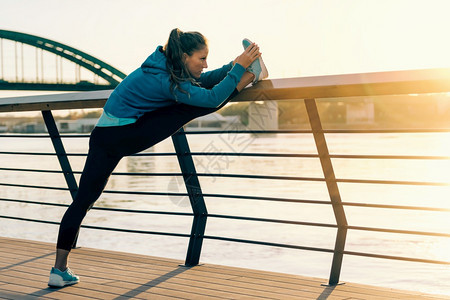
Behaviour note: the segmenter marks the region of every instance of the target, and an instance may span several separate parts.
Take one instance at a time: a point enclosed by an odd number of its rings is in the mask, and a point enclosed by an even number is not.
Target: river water
[[[329,275],[332,257],[330,253],[316,252],[228,242],[206,239],[203,246],[201,262],[266,270],[324,278],[324,284]],[[381,286],[450,295],[450,266],[345,255],[340,280]],[[327,139],[330,154],[416,155],[450,156],[450,133],[438,133],[390,134],[328,134]],[[313,247],[333,249],[336,230],[331,228],[213,218],[208,218],[206,235],[229,237]],[[337,179],[374,179],[450,183],[450,160],[332,159]],[[197,172],[208,174],[246,174],[309,177],[323,177],[318,158],[282,158],[211,155],[194,157]],[[345,250],[380,254],[450,261],[450,238],[349,230]],[[330,201],[324,182],[230,178],[216,176],[201,176],[200,180],[203,192],[209,194],[226,194]],[[188,135],[191,151],[215,152],[316,153],[313,137],[308,134],[283,134],[264,136],[222,134],[218,135]],[[328,205],[205,197],[209,214],[233,215],[331,224],[335,224],[332,208]],[[342,200],[346,202],[450,208],[450,187],[402,185],[339,183]],[[80,234],[79,246],[116,250],[185,260],[188,238],[111,232],[101,230],[83,229]],[[345,206],[348,225],[446,233],[450,232],[449,212],[374,208]],[[83,224],[110,227],[189,234],[191,226],[191,217],[110,212],[91,210]],[[191,212],[187,198],[176,196],[150,196],[104,193],[95,206],[165,211]],[[185,192],[182,178],[169,176],[124,176],[114,175],[109,182],[106,190],[161,192]],[[0,219],[0,235],[4,236],[52,242],[56,242],[57,226],[28,222]],[[148,172],[155,173],[180,172],[176,156],[136,156],[123,159],[115,172]],[[59,221],[65,209],[0,201],[1,214],[46,220]],[[69,192],[1,186],[0,198],[70,203]],[[28,173],[12,171],[0,171],[0,182],[7,183],[66,187],[62,174]],[[0,167],[58,170],[59,166],[55,156],[0,155]],[[50,140],[41,138],[24,139],[8,137],[0,139],[0,151],[53,152]],[[68,153],[81,153],[86,151],[88,142],[86,138],[63,138]],[[171,139],[167,139],[146,152],[174,152]],[[74,171],[81,171],[86,157],[69,156]]]

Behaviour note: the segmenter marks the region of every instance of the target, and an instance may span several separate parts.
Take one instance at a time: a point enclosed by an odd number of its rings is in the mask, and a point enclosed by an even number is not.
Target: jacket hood
[[[163,52],[162,51],[163,46],[158,46],[154,52],[147,58],[141,66],[141,68],[143,72],[156,74],[159,73],[163,72],[167,72],[166,61],[167,61],[165,56]]]

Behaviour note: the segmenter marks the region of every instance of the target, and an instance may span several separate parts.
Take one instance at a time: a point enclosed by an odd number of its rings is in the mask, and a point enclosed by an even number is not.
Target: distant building
[[[207,115],[197,118],[190,122],[186,126],[186,131],[219,130],[227,128],[231,124],[238,122],[240,123],[240,119],[239,116],[227,116],[225,117],[218,113],[212,113]]]
[[[79,128],[80,131],[78,132],[86,133],[90,133],[94,128],[98,121],[98,118],[84,118],[78,120]]]
[[[77,132],[78,127],[77,120],[58,120],[60,121],[56,121],[56,124],[59,132],[62,133],[70,133]]]
[[[98,120],[97,118],[81,118],[83,119],[73,120],[60,120],[56,121],[57,127],[60,133],[89,133],[92,131],[96,124]]]
[[[20,133],[43,133],[47,132],[46,128],[44,124],[45,123],[32,122],[28,122],[26,123],[18,124],[13,126],[13,132]]]
[[[373,102],[369,99],[365,99],[364,101],[350,102],[346,104],[346,123],[350,125],[353,124],[373,124],[375,120],[375,107]]]
[[[248,128],[251,130],[278,130],[278,113],[279,115],[278,105],[277,101],[257,101],[250,103],[248,112],[249,114],[249,119]]]

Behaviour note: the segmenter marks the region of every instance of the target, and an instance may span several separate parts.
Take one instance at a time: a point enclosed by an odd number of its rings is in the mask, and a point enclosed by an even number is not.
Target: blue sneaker
[[[255,75],[255,80],[254,78],[253,84],[263,79],[268,77],[268,72],[266,67],[262,59],[262,57],[260,57],[257,59],[251,64],[247,70]],[[248,39],[244,39],[242,43],[245,49],[253,43]]]
[[[72,285],[77,283],[80,281],[79,276],[76,275],[68,268],[63,272],[56,268],[52,267],[49,280],[48,285],[52,287],[63,287],[68,285]]]

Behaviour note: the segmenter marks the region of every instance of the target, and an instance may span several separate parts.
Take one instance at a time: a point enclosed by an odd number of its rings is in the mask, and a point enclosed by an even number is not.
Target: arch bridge
[[[46,38],[24,33],[5,30],[0,30],[0,90],[45,90],[68,91],[82,91],[112,89],[117,86],[126,74],[97,58],[73,47]]]

